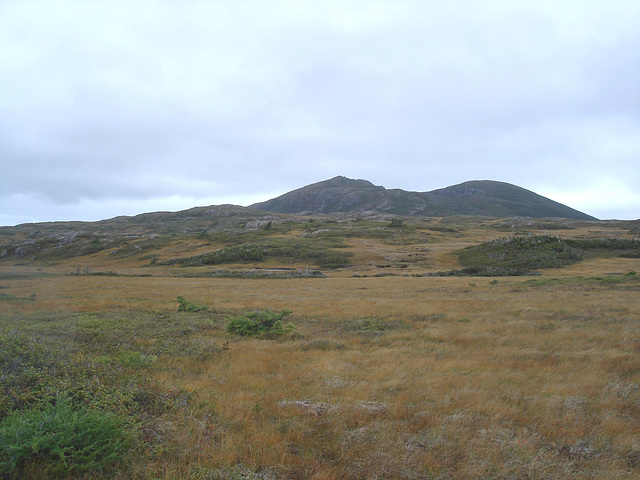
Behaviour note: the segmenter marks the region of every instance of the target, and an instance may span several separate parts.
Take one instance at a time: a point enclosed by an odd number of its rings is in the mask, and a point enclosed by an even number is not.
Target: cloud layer
[[[367,179],[384,186],[424,191],[474,179],[490,179],[514,183],[601,218],[640,218],[640,100],[640,3],[630,0],[606,4],[599,1],[349,1],[121,1],[99,2],[9,0],[0,7],[0,225],[47,220],[95,220],[120,215],[221,203],[250,204],[338,174]]]

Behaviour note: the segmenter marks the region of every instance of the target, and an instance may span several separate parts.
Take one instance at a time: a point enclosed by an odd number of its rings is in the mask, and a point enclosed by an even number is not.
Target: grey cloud
[[[2,195],[29,195],[62,205],[85,204],[97,209],[95,202],[162,202],[171,197],[207,200],[277,193],[339,174],[363,178],[388,186],[422,191],[475,178],[502,180],[531,188],[551,182],[562,191],[586,186],[611,165],[623,184],[637,187],[640,126],[640,81],[639,40],[635,33],[640,7],[627,1],[604,7],[600,2],[349,2],[321,2],[304,5],[282,2],[110,2],[106,4],[31,1],[0,5],[0,118],[0,158]]]

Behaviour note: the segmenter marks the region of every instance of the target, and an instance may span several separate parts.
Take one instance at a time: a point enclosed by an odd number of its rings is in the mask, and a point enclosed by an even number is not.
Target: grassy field
[[[640,260],[632,251],[601,248],[579,251],[581,260],[561,268],[542,268],[533,276],[424,276],[462,268],[458,251],[507,236],[499,221],[407,221],[402,228],[384,229],[373,222],[331,223],[316,218],[310,230],[308,221],[272,227],[280,245],[290,245],[295,235],[329,236],[328,244],[348,253],[349,265],[312,278],[224,278],[201,276],[220,268],[235,271],[305,269],[309,256],[298,263],[288,255],[251,262],[195,266],[162,262],[171,258],[193,258],[232,244],[203,236],[155,239],[155,248],[121,256],[101,250],[77,257],[6,258],[0,261],[0,451],[0,478],[258,479],[551,479],[560,478],[601,479],[640,478],[640,274]],[[228,330],[231,322],[247,321],[266,311],[291,310],[283,321],[296,328],[245,337]],[[41,429],[55,424],[54,418],[66,425],[91,425],[85,444],[104,447],[90,456],[71,455],[80,447],[64,444]],[[595,222],[552,231],[558,237],[581,240],[608,237],[634,239],[624,226]],[[178,296],[206,309],[179,312]],[[543,235],[553,224],[545,223],[533,233]],[[27,439],[23,432],[41,428]],[[263,240],[252,234],[252,245]]]

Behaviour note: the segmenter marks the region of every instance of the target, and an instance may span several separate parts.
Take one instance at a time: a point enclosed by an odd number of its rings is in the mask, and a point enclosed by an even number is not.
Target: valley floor
[[[95,408],[110,409],[131,420],[138,430],[137,446],[122,462],[87,477],[222,479],[529,478],[640,478],[640,282],[637,275],[598,276],[577,275],[489,278],[463,277],[396,277],[285,279],[274,280],[111,276],[47,274],[46,269],[13,267],[0,273],[0,334],[5,342],[12,342],[25,370],[17,373],[15,359],[4,358],[2,418],[11,410],[32,405],[38,395],[48,398],[63,391]],[[243,337],[227,332],[227,322],[246,310],[289,308],[295,331],[277,338]],[[177,295],[210,309],[195,313],[177,312]],[[20,478],[42,478],[48,466],[36,462],[21,469]]]
[[[403,227],[391,227],[388,219],[270,218],[259,228],[226,212],[213,232],[211,217],[178,218],[177,224],[140,224],[133,235],[128,226],[87,225],[85,233],[59,233],[56,224],[4,230],[5,255],[0,260],[0,475],[10,479],[67,478],[100,479],[106,478],[215,480],[265,479],[627,479],[640,478],[640,274],[635,222],[535,222],[524,219],[406,219]],[[598,243],[579,262],[527,276],[475,277],[458,274],[460,249],[507,236],[523,229],[524,243],[561,245],[558,238],[585,239],[620,238],[632,245],[624,251]],[[334,263],[315,277],[307,275],[311,261]],[[46,432],[52,408],[63,431]],[[115,427],[72,428],[76,423],[103,421]],[[500,262],[511,252],[505,247],[488,253]],[[85,443],[60,445],[65,431]],[[245,255],[263,251],[272,255],[255,262]],[[556,237],[544,241],[545,229],[553,227]],[[205,263],[226,258],[239,260],[231,264]],[[275,278],[297,269],[299,278]],[[152,228],[172,229],[159,237]]]

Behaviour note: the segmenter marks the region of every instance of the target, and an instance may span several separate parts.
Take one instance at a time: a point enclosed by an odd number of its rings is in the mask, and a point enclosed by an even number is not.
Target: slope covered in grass
[[[458,253],[459,260],[465,266],[464,273],[483,276],[523,275],[535,270],[545,268],[556,268],[578,262],[582,257],[579,253],[568,245],[566,241],[556,237],[544,236],[531,236],[529,237],[513,237],[500,239],[467,248]]]

